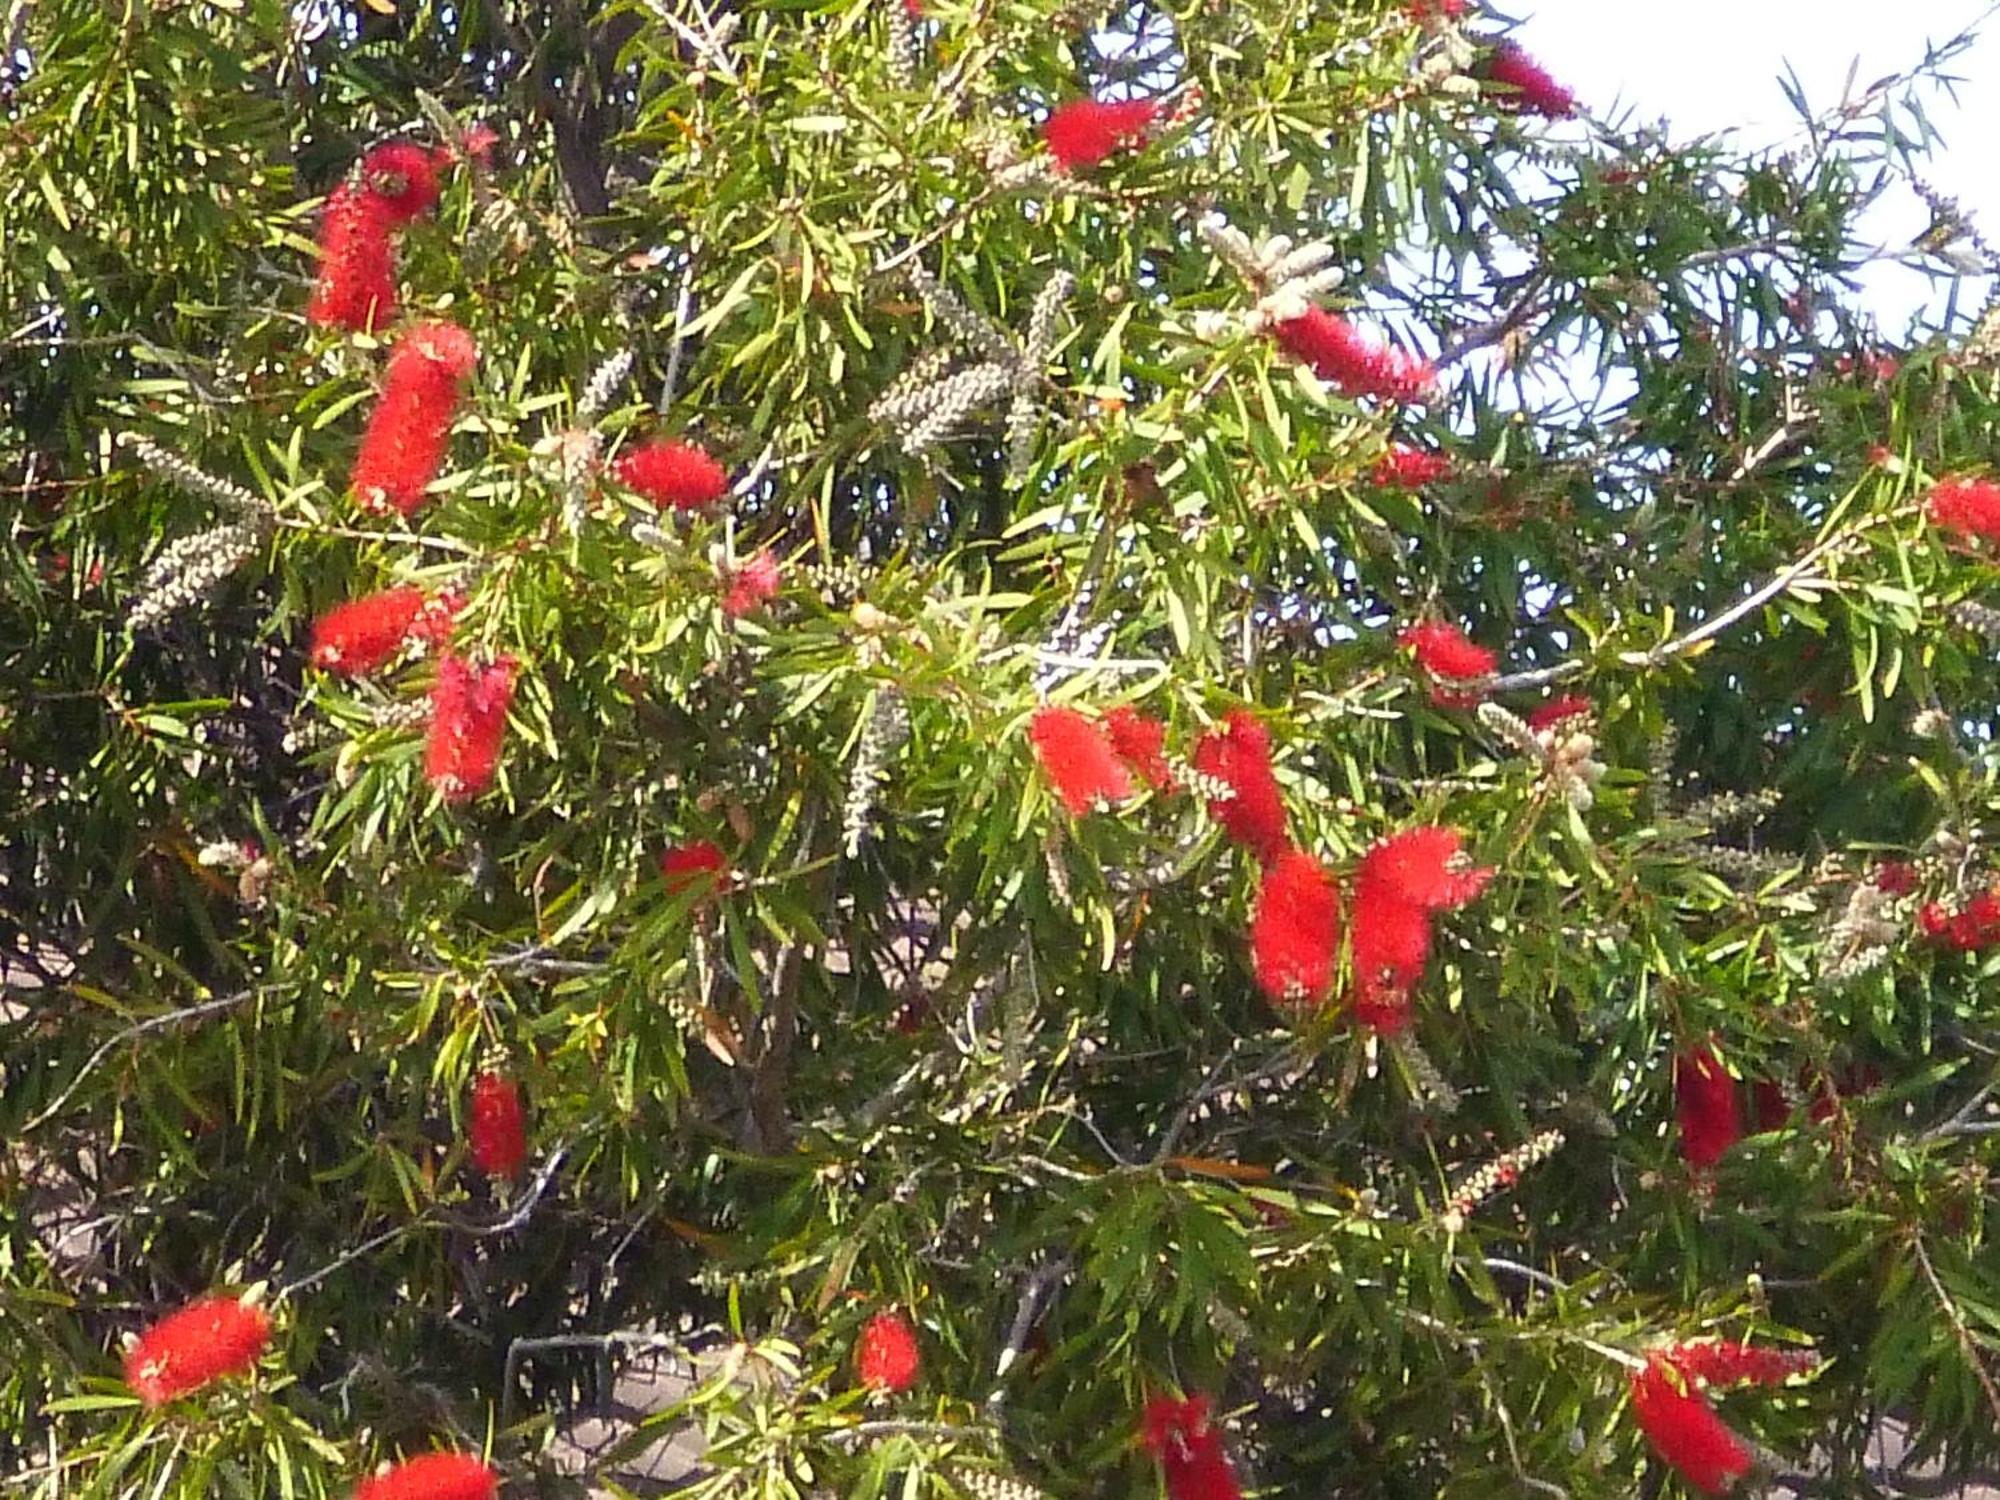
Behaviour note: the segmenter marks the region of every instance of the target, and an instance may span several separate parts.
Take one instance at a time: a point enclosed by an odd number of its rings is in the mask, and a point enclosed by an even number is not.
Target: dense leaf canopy
[[[442,1448],[484,1455],[512,1495],[581,1493],[565,1434],[636,1350],[672,1349],[699,1377],[679,1422],[706,1432],[702,1495],[1046,1494],[1631,1495],[1759,1472],[1790,1493],[1896,1493],[1874,1440],[1889,1422],[1951,1474],[2000,1461],[2000,1264],[1984,1234],[1996,1072],[1995,672],[2000,340],[1971,307],[1886,342],[1854,306],[1862,210],[1921,169],[1924,100],[1964,40],[1817,115],[1768,153],[1583,117],[1479,12],[1448,0],[1102,6],[1047,0],[365,0],[12,1],[0,74],[0,928],[8,937],[0,1062],[0,1485],[42,1496],[345,1495],[381,1461]],[[1944,280],[1985,267],[1986,245],[1945,202],[1915,261]]]

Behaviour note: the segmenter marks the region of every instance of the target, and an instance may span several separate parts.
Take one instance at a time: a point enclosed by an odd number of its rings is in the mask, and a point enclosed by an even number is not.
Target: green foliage
[[[695,4],[15,4],[0,110],[0,465],[10,521],[0,548],[0,914],[10,986],[0,1013],[0,1460],[26,1495],[339,1495],[380,1458],[441,1443],[489,1450],[515,1493],[556,1493],[555,1436],[635,1348],[689,1351],[695,1384],[625,1447],[695,1423],[709,1443],[702,1496],[963,1493],[989,1468],[1058,1495],[1128,1493],[1155,1472],[1133,1437],[1149,1393],[1211,1393],[1245,1481],[1276,1494],[1610,1496],[1670,1485],[1623,1409],[1631,1361],[1663,1342],[1714,1333],[1817,1348],[1817,1374],[1726,1407],[1733,1425],[1837,1495],[1895,1489],[1869,1444],[1885,1419],[1955,1471],[2000,1462],[2000,1267],[1984,1234],[2000,959],[1921,940],[1915,914],[1993,885],[1995,646],[1963,622],[1996,582],[1991,554],[1926,522],[1930,484],[1986,462],[2000,417],[1990,329],[1917,329],[1891,369],[1848,296],[1860,211],[1911,166],[1938,54],[1761,155],[1609,125],[1531,125],[1474,81],[1494,27],[1421,24],[1390,3],[1139,8],[939,0],[908,35],[898,0]],[[1025,729],[1042,698],[1097,710],[1132,701],[1163,721],[1177,766],[1232,707],[1270,725],[1294,841],[1339,870],[1396,829],[1448,823],[1495,880],[1440,927],[1407,1047],[1371,1033],[1341,1000],[1305,1016],[1257,992],[1244,939],[1259,873],[1184,786],[1071,820],[1034,763]],[[317,203],[372,143],[496,127],[491,169],[460,167],[399,249],[405,313],[461,323],[482,352],[441,482],[407,523],[358,510],[345,483],[389,341],[306,324]],[[523,664],[496,786],[448,804],[423,776],[428,659],[345,680],[307,663],[308,624],[332,605],[403,582],[465,593],[454,649]],[[1405,411],[1340,396],[1245,320],[1259,299],[1198,229],[1214,213],[1249,236],[1326,240],[1354,321],[1440,355],[1440,399]],[[258,1374],[148,1413],[116,1378],[120,1336],[210,1288],[261,1285],[279,1318]],[[130,458],[134,433],[267,503],[249,559],[193,606],[128,630],[149,560],[232,514]],[[1532,746],[1505,717],[1432,702],[1396,631],[1434,617],[1502,652],[1501,705],[1583,691],[1596,717]],[[1736,1073],[1805,1093],[1704,1175],[1675,1152],[1672,1055],[1711,1036]],[[738,481],[722,511],[658,518],[592,463],[658,432],[698,439]],[[1034,123],[1053,103],[1135,90],[1174,101],[1154,140],[1071,177],[1048,172]],[[944,353],[1008,379],[915,456],[877,404],[919,360]],[[489,1066],[517,1078],[532,1111],[530,1164],[514,1184],[487,1182],[463,1147],[469,1081]],[[926,1363],[913,1393],[868,1401],[849,1364],[855,1331],[885,1303],[911,1311]],[[1503,1195],[1445,1222],[1463,1178],[1553,1127],[1567,1143]],[[1453,477],[1411,493],[1369,479],[1390,437],[1451,452]],[[667,885],[658,858],[698,839],[720,844],[735,872],[718,893]],[[774,601],[725,615],[726,573],[764,548],[782,564]],[[1920,888],[1862,924],[1880,860],[1916,860]],[[577,414],[593,370],[634,354],[604,413]],[[1061,274],[1077,281],[1037,351],[1035,299]]]

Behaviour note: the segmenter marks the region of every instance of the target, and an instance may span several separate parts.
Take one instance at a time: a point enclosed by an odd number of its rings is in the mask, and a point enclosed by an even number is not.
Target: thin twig
[[[81,1085],[114,1050],[137,1037],[170,1027],[181,1022],[200,1019],[236,1008],[257,995],[257,990],[246,990],[151,1017],[126,1027],[100,1045],[52,1102],[20,1127],[21,1134],[31,1132],[59,1112]]]
[[[1977,1347],[1963,1318],[1931,1263],[1920,1232],[1911,1232],[1910,1243],[1920,1267],[1940,1306],[1947,1316],[1962,1354],[1981,1387],[1996,1421],[2000,1425],[2000,1390],[1980,1357]]]

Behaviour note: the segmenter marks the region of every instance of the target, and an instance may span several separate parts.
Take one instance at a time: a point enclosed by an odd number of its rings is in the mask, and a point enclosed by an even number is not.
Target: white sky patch
[[[1520,41],[1598,117],[1629,109],[1636,123],[1667,119],[1677,140],[1733,129],[1739,147],[1769,147],[1799,136],[1799,123],[1777,81],[1789,64],[1815,111],[1837,103],[1858,57],[1855,89],[1917,63],[1929,43],[1943,43],[1993,9],[1991,0],[1579,0],[1519,0]],[[1925,100],[1925,114],[1942,139],[1924,173],[1932,186],[1958,199],[1989,239],[2000,245],[2000,173],[1992,170],[1992,143],[2000,138],[2000,17],[1993,18],[1974,47],[1945,68],[1960,79],[1952,95],[1940,91]],[[1896,265],[1876,265],[1863,274],[1866,301],[1886,335],[1898,338],[1912,313],[1942,311],[1945,286]],[[1863,229],[1869,240],[1899,249],[1926,226],[1929,211],[1907,191],[1899,191],[1870,216]],[[1971,289],[1971,311],[1982,301],[1982,289]]]

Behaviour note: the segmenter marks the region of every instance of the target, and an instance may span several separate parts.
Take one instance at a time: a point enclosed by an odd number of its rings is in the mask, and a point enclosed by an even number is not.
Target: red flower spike
[[[413,622],[409,633],[411,639],[431,645],[439,645],[448,640],[457,618],[468,601],[460,590],[446,589],[426,602]]]
[[[1691,1382],[1707,1386],[1753,1385],[1771,1387],[1782,1385],[1789,1377],[1809,1372],[1818,1365],[1818,1357],[1810,1351],[1761,1348],[1744,1341],[1702,1340],[1681,1343],[1655,1357],[1670,1363]]]
[[[1355,1011],[1358,1019],[1375,1030],[1390,1034],[1401,1031],[1410,1020],[1408,992],[1420,981],[1428,961],[1431,942],[1431,917],[1423,908],[1400,899],[1386,882],[1364,880],[1357,884],[1353,910],[1351,956],[1355,977]]]
[[[768,551],[760,551],[749,560],[726,575],[727,587],[721,604],[725,617],[736,618],[752,611],[776,595],[780,586],[780,574],[778,562]]]
[[[1694,1487],[1709,1495],[1726,1494],[1752,1467],[1752,1457],[1746,1445],[1722,1421],[1705,1399],[1688,1388],[1668,1362],[1656,1356],[1631,1381],[1633,1416],[1655,1452]]]
[[[1105,730],[1078,711],[1065,707],[1043,707],[1034,713],[1029,732],[1034,751],[1045,774],[1072,816],[1084,816],[1101,802],[1114,802],[1132,795],[1131,778]]]
[[[1756,1080],[1752,1087],[1753,1117],[1760,1132],[1774,1131],[1783,1127],[1790,1118],[1791,1103],[1782,1086],[1774,1080]]]
[[[1114,103],[1086,99],[1067,102],[1053,110],[1042,128],[1043,139],[1051,154],[1065,171],[1098,165],[1122,147],[1142,141],[1158,116],[1160,104],[1153,100],[1133,100]]]
[[[699,840],[667,850],[660,859],[660,870],[669,894],[675,896],[699,890],[717,891],[727,882],[730,872],[729,860],[720,847],[710,840]]]
[[[1941,938],[1949,932],[1951,927],[1951,915],[1939,902],[1925,902],[1916,915],[1917,926],[1924,937],[1934,939]]]
[[[1406,11],[1412,18],[1420,22],[1430,22],[1461,19],[1468,11],[1468,0],[1411,0]]]
[[[417,324],[403,334],[390,354],[383,391],[372,414],[350,477],[350,487],[362,507],[372,510],[393,509],[406,518],[420,507],[446,456],[461,383],[476,365],[476,347],[467,332],[447,323]]]
[[[1949,945],[1960,952],[1979,952],[2000,940],[2000,896],[1990,889],[1979,891],[1951,921],[1946,936]]]
[[[1174,788],[1175,780],[1164,754],[1165,724],[1144,714],[1132,707],[1122,705],[1108,711],[1103,722],[1114,751],[1126,764],[1156,790],[1166,791]]]
[[[494,1500],[498,1492],[498,1475],[484,1463],[470,1454],[438,1452],[409,1459],[374,1477],[362,1481],[354,1491],[353,1500]]]
[[[465,158],[482,170],[491,168],[494,150],[500,144],[500,135],[494,127],[484,122],[476,122],[466,127],[462,134],[462,147]]]
[[[1497,671],[1498,659],[1495,653],[1472,642],[1460,628],[1447,622],[1435,621],[1408,626],[1398,636],[1399,643],[1412,648],[1421,667],[1433,676],[1457,683],[1475,682],[1493,675]]]
[[[1390,898],[1428,912],[1461,907],[1477,897],[1495,873],[1491,868],[1471,868],[1465,861],[1460,834],[1456,830],[1430,825],[1405,830],[1378,842],[1362,858],[1357,879],[1362,890],[1374,885]]]
[[[1991,541],[2000,539],[2000,484],[1988,479],[1961,477],[1941,479],[1930,492],[1927,508],[1930,519],[1945,530]]]
[[[620,456],[613,469],[620,482],[661,509],[696,510],[721,500],[728,492],[728,472],[701,447],[680,440],[664,439],[649,441]]]
[[[1209,801],[1208,810],[1232,840],[1250,849],[1262,864],[1270,864],[1289,844],[1282,796],[1273,773],[1269,730],[1248,711],[1232,710],[1222,728],[1210,732],[1198,742],[1192,759],[1195,770],[1226,783],[1235,795]]]
[[[448,651],[439,658],[437,680],[431,696],[433,710],[426,743],[425,776],[451,802],[464,802],[486,790],[496,772],[517,675],[517,663],[510,657],[501,657],[485,668],[473,666]]]
[[[475,1079],[470,1102],[467,1130],[470,1159],[481,1172],[492,1178],[511,1179],[517,1176],[526,1160],[527,1150],[525,1118],[519,1089],[512,1080],[498,1073],[486,1072]]]
[[[1901,896],[1914,893],[1919,883],[1917,870],[1912,863],[1904,861],[1885,861],[1877,866],[1873,874],[1873,881],[1878,890],[1890,896]]]
[[[1379,488],[1413,490],[1428,484],[1448,479],[1452,472],[1452,461],[1447,454],[1429,452],[1401,444],[1394,444],[1384,456],[1377,460],[1370,472],[1370,482]]]
[[[1250,941],[1257,982],[1274,1002],[1290,1005],[1313,1004],[1323,999],[1330,989],[1341,937],[1341,906],[1339,894],[1325,868],[1312,856],[1290,848],[1278,856],[1264,873],[1250,927]]]
[[[315,667],[349,676],[371,673],[386,664],[400,652],[426,606],[422,591],[412,585],[381,591],[337,606],[318,617],[313,626],[310,659]]]
[[[875,1314],[863,1328],[855,1346],[856,1373],[861,1383],[870,1389],[893,1394],[903,1392],[915,1383],[920,1369],[920,1350],[914,1329],[900,1312],[887,1310]]]
[[[429,212],[438,200],[440,190],[434,153],[410,142],[392,141],[375,147],[363,157],[361,168],[363,188],[381,199],[391,224],[401,226]]]
[[[321,217],[318,242],[319,268],[306,316],[313,325],[365,332],[390,322],[397,308],[392,210],[378,195],[343,184],[328,195]]]
[[[1517,44],[1502,41],[1487,62],[1485,76],[1492,82],[1506,86],[1509,92],[1495,101],[1500,107],[1519,113],[1530,113],[1550,118],[1568,118],[1576,113],[1576,101],[1572,92],[1559,84]]]
[[[1588,716],[1595,712],[1595,706],[1590,698],[1578,695],[1568,695],[1543,703],[1528,713],[1526,721],[1530,729],[1539,732],[1550,728],[1568,718]]]
[[[1198,1395],[1183,1399],[1161,1396],[1150,1399],[1145,1407],[1141,1440],[1161,1464],[1170,1500],[1240,1500],[1241,1488],[1223,1448],[1221,1431],[1211,1422],[1207,1398]]]
[[[217,1295],[196,1300],[148,1327],[124,1357],[126,1384],[149,1408],[191,1393],[220,1378],[249,1371],[268,1344],[272,1323],[266,1310],[233,1297]]]
[[[1711,1041],[1677,1055],[1674,1064],[1674,1083],[1681,1155],[1691,1166],[1703,1170],[1713,1167],[1742,1136],[1736,1085]]]
[[[1436,371],[1427,360],[1372,341],[1339,315],[1316,307],[1275,327],[1275,335],[1281,348],[1345,395],[1405,403],[1421,402],[1436,392]]]

